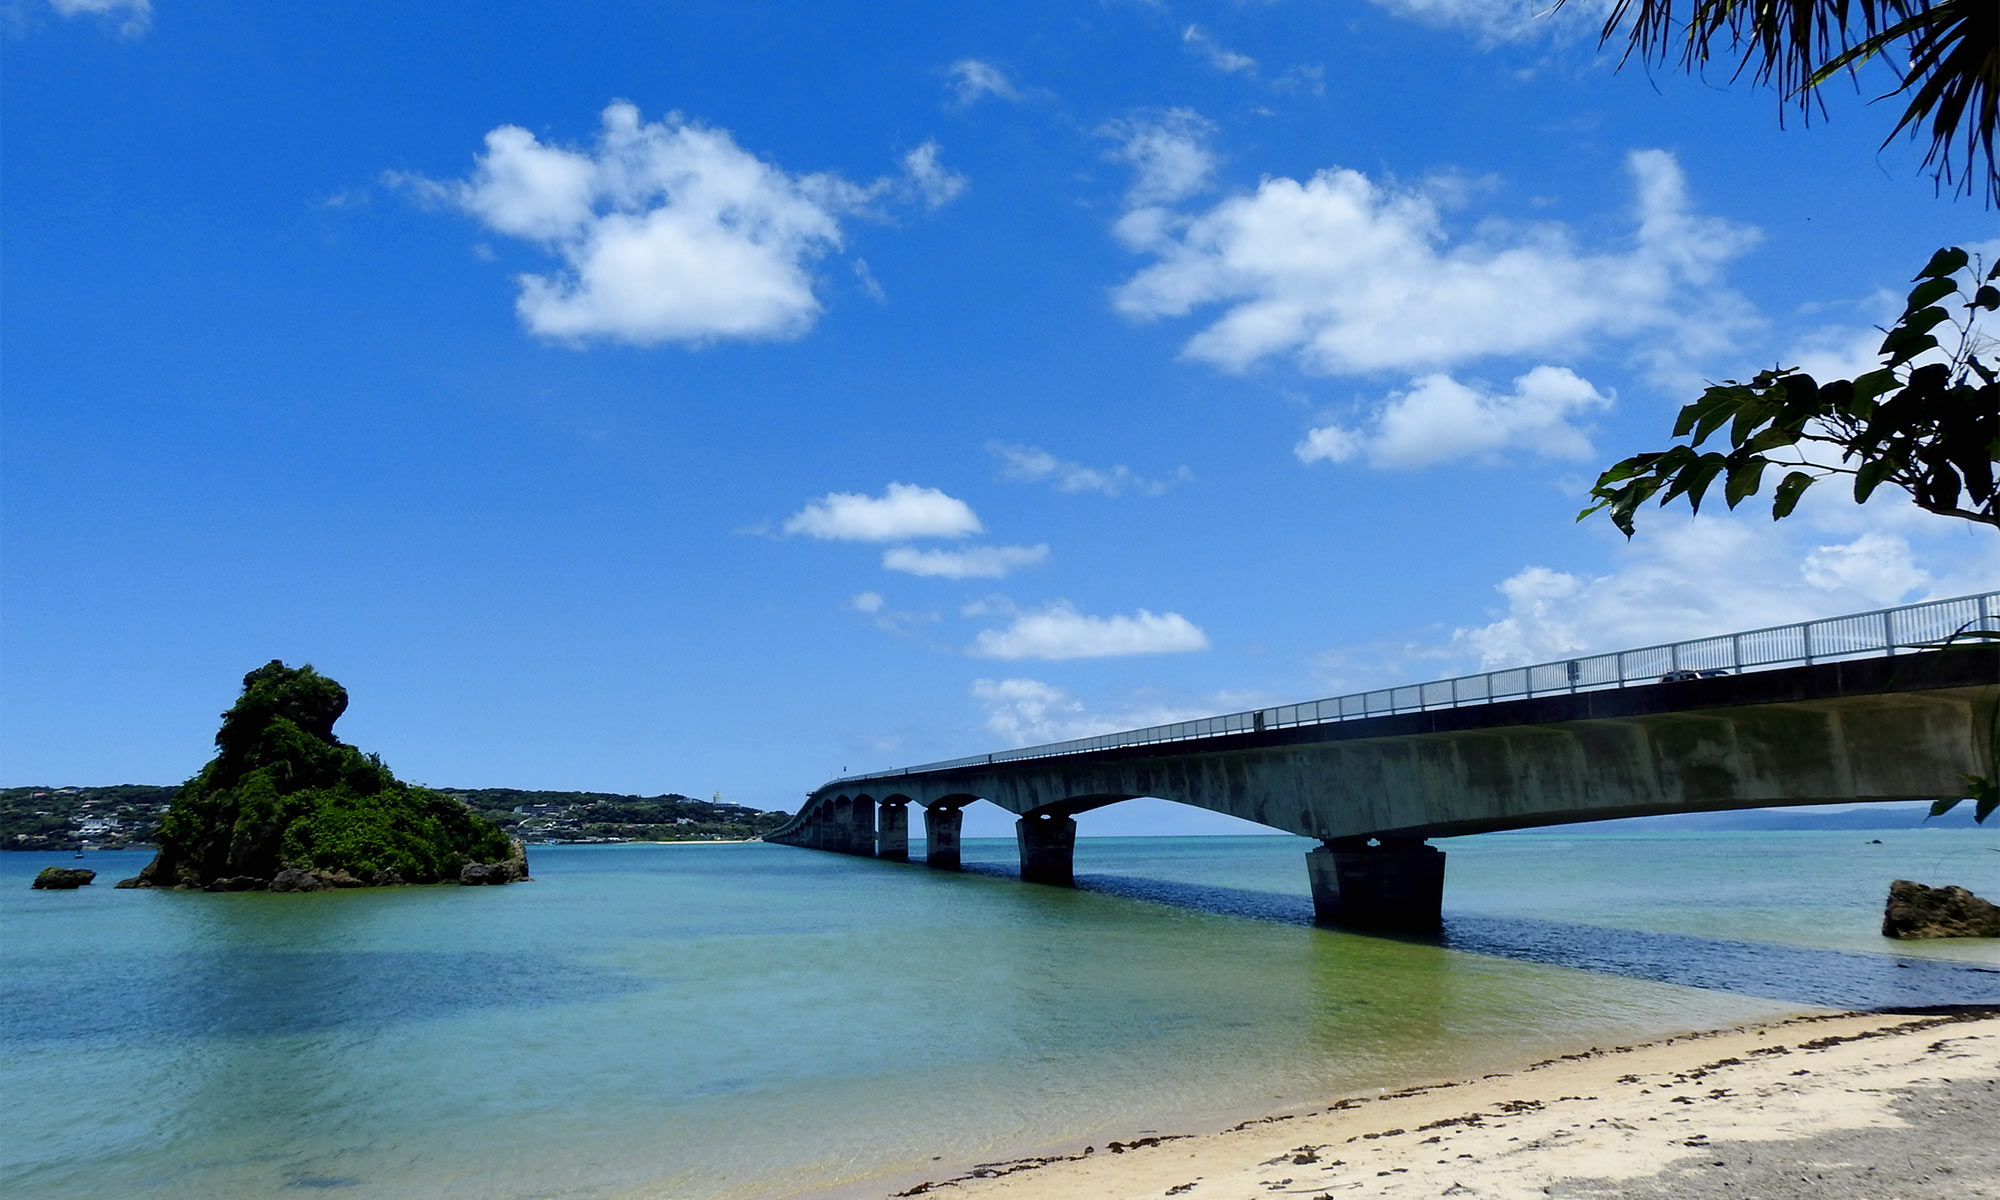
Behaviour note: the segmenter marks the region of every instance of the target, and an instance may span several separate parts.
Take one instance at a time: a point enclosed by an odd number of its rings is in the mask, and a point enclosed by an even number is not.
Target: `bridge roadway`
[[[1323,842],[1306,855],[1316,914],[1321,920],[1354,928],[1419,932],[1439,925],[1445,856],[1431,838],[1632,816],[1859,801],[1928,799],[1962,795],[1962,774],[1994,774],[1993,721],[2000,695],[2000,646],[1979,646],[1654,683],[1046,756],[978,760],[843,778],[823,786],[767,841],[895,860],[909,858],[909,805],[922,807],[929,866],[958,868],[962,808],[980,798],[1015,813],[1022,879],[1070,885],[1077,813],[1138,797],[1158,797],[1224,813]]]

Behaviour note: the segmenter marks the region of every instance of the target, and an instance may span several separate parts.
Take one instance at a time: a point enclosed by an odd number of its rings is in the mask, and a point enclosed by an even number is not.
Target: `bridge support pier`
[[[958,870],[961,865],[961,849],[962,809],[943,805],[929,805],[924,810],[926,842],[926,865],[937,869]]]
[[[1020,817],[1016,824],[1021,880],[1068,887],[1074,885],[1073,856],[1077,827],[1074,818],[1058,813],[1039,813]]]
[[[859,856],[873,857],[876,849],[876,804],[871,798],[856,798],[851,805],[841,847],[847,853]]]
[[[875,856],[881,859],[906,862],[909,856],[908,837],[908,816],[907,805],[899,803],[883,803],[880,808],[876,836]]]
[[[1419,839],[1383,839],[1381,845],[1369,846],[1364,838],[1331,839],[1306,855],[1316,920],[1352,929],[1385,932],[1430,933],[1440,928],[1445,853]]]

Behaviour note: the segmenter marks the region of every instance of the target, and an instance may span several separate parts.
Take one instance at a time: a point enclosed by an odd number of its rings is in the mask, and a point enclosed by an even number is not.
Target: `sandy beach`
[[[1147,1136],[1087,1148],[1075,1155],[978,1165],[954,1177],[926,1180],[891,1194],[989,1200],[1319,1197],[1597,1198],[1852,1197],[1953,1200],[2000,1195],[2000,1011],[1917,1014],[1833,1014],[1579,1053],[1484,1077],[1335,1100],[1326,1107],[1254,1120],[1221,1130]]]

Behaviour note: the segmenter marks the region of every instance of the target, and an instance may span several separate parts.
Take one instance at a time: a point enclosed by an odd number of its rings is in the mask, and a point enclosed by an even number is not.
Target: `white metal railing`
[[[1563,693],[1571,693],[1820,662],[1883,656],[1935,645],[1966,629],[2000,630],[2000,592],[1989,592],[1875,611],[1540,664],[1247,711],[883,771],[837,777],[832,784],[1166,742],[1190,741],[1219,735],[1277,729]]]

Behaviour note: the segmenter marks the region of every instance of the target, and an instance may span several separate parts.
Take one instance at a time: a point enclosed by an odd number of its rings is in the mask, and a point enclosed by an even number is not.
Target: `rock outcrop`
[[[88,885],[94,880],[96,871],[80,868],[65,868],[52,866],[43,869],[32,882],[31,888],[43,890],[71,890]]]
[[[349,703],[346,690],[308,665],[294,670],[275,660],[245,676],[243,694],[222,719],[215,758],[180,789],[158,835],[159,853],[138,875],[118,887],[168,887],[221,891],[314,891],[336,888],[465,881],[468,867],[486,867],[472,883],[504,883],[527,878],[525,848],[456,798],[398,781],[380,758],[339,742],[332,728]]]
[[[1952,886],[1933,888],[1906,880],[1895,880],[1890,887],[1882,928],[1883,936],[1901,938],[2000,937],[2000,907],[1979,897],[1962,887]]]
[[[494,885],[515,882],[530,881],[524,844],[516,840],[509,858],[501,862],[484,864],[470,863],[461,869],[458,882],[464,885]]]

